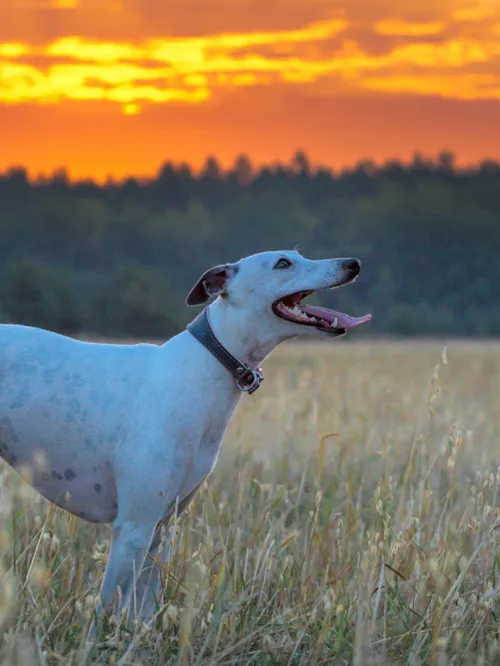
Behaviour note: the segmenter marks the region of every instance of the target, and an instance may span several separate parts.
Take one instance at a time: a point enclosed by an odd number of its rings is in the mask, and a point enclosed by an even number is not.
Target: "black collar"
[[[264,377],[260,368],[253,369],[233,356],[229,352],[219,341],[212,330],[209,319],[207,306],[187,327],[187,330],[202,344],[227,368],[234,378],[239,389],[251,394],[258,389]]]

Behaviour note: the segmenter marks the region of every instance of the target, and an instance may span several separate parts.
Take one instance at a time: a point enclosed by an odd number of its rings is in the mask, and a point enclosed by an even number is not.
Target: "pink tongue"
[[[336,328],[346,329],[346,330],[354,328],[363,324],[371,320],[372,316],[373,315],[369,314],[356,318],[340,312],[325,308],[313,306],[301,306],[300,309],[309,315],[322,319],[332,324],[336,317],[338,321]]]

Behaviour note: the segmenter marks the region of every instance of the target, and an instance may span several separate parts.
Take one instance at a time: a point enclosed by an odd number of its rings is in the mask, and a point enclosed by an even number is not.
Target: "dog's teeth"
[[[309,321],[317,323],[318,321],[316,318],[308,315],[304,312],[296,305],[292,306],[289,306],[286,308],[289,314],[294,315],[298,319],[305,321]]]
[[[339,322],[337,317],[336,316],[332,324],[332,327],[337,328]]]

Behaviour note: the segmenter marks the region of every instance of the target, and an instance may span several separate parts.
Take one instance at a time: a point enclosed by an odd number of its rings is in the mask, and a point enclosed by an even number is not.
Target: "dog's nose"
[[[348,272],[357,275],[360,271],[361,263],[359,259],[355,258],[349,258],[344,260],[342,264],[342,268]]]

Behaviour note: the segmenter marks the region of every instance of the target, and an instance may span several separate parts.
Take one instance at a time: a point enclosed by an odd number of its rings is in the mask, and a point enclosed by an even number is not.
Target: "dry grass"
[[[243,664],[247,665],[384,664],[499,664],[500,564],[498,517],[500,396],[500,345],[454,343],[443,356],[441,343],[339,344],[324,347],[283,347],[266,363],[266,380],[257,395],[244,398],[227,434],[218,467],[176,531],[171,562],[164,572],[169,604],[159,610],[156,625],[138,627],[134,636],[112,623],[95,650],[85,653],[82,647],[104,567],[108,533],[51,508],[4,466],[0,517],[1,585],[0,594],[1,664]]]

